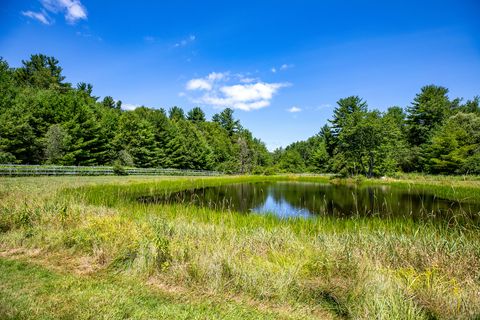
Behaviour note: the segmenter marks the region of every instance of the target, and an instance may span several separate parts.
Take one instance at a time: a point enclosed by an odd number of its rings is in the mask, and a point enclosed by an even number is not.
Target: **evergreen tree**
[[[233,109],[229,108],[225,108],[220,114],[216,114],[212,117],[212,121],[217,123],[227,131],[230,137],[234,137],[232,136],[241,129],[240,121],[233,118],[233,113],[234,113]]]
[[[185,120],[185,115],[183,109],[179,107],[175,106],[169,109],[169,116],[170,120],[174,121]]]
[[[213,166],[213,156],[210,148],[205,139],[195,126],[189,122],[184,120],[180,120],[170,126],[170,132],[171,138],[167,145],[168,166],[173,168],[190,169],[211,169]]]
[[[119,119],[118,131],[115,139],[115,143],[118,151],[125,150],[133,159],[134,166],[143,167],[156,167],[158,164],[158,148],[155,139],[155,131],[153,125],[145,119],[139,117],[137,113],[133,112],[125,112]]]
[[[407,108],[407,112],[408,138],[410,143],[414,146],[419,146],[429,140],[431,134],[436,127],[440,126],[449,115],[451,108],[451,103],[447,95],[449,90],[441,86],[429,85],[421,88],[421,92],[417,94],[411,106]]]
[[[337,106],[334,110],[333,118],[330,121],[332,125],[332,131],[334,136],[338,136],[342,129],[346,127],[349,120],[349,115],[356,113],[363,113],[367,112],[368,107],[367,103],[357,96],[351,96],[349,97],[340,99],[337,103]]]
[[[45,136],[45,156],[47,164],[61,164],[66,148],[66,142],[70,139],[67,135],[66,131],[59,124],[55,124],[50,126]]]
[[[205,114],[201,108],[200,107],[196,107],[194,108],[188,112],[187,116],[187,120],[195,122],[204,122],[206,121]]]
[[[476,174],[480,173],[480,168],[478,164],[474,164],[479,160],[480,148],[480,116],[474,113],[464,113],[460,112],[447,120],[433,135],[428,146],[427,151],[428,155],[427,168],[429,172],[446,174],[451,173],[471,173]]]
[[[62,74],[62,69],[59,65],[59,61],[53,57],[49,57],[42,54],[31,55],[30,60],[22,60],[22,67],[16,69],[15,75],[18,83],[25,86],[30,86],[42,89],[65,89],[70,87],[70,85],[63,82],[65,78]]]
[[[114,100],[111,96],[107,96],[103,98],[102,105],[106,107],[107,108],[116,108],[116,104]]]
[[[98,120],[89,107],[85,105],[81,105],[76,110],[75,116],[69,121],[64,124],[69,137],[68,146],[62,161],[64,164],[75,165],[95,165],[107,163],[106,162],[108,155],[108,144],[103,134],[102,136],[102,129]]]

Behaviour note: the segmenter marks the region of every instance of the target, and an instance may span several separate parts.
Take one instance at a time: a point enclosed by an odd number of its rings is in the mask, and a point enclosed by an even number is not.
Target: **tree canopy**
[[[348,175],[362,174],[370,177],[412,171],[436,174],[480,174],[480,96],[463,102],[460,98],[450,99],[448,88],[432,85],[423,86],[408,107],[393,106],[384,111],[369,108],[367,102],[357,95],[339,99],[327,124],[319,123],[319,132],[306,140],[296,142],[272,152],[235,118],[233,109],[227,108],[213,115],[211,121],[207,120],[205,113],[200,107],[194,107],[186,113],[181,107],[174,106],[169,109],[142,107],[131,110],[121,110],[122,102],[108,95],[101,99],[93,95],[93,86],[83,81],[74,86],[66,82],[58,59],[40,54],[34,54],[18,68],[11,68],[5,59],[0,58],[0,163],[79,165],[122,165],[144,167],[163,167],[216,170],[234,173],[291,172],[327,172]]]
[[[57,58],[34,54],[18,68],[10,68],[6,60],[0,59],[0,163],[80,165],[109,165],[116,164],[143,167],[166,167],[192,169],[221,170],[232,172],[248,172],[270,163],[263,158],[270,156],[264,144],[242,128],[232,109],[226,109],[219,114],[218,121],[207,121],[204,111],[198,106],[186,113],[178,105],[170,108],[167,116],[164,109],[142,107],[128,111],[121,109],[121,102],[108,95],[101,99],[92,95],[93,86],[85,82],[78,83],[75,87],[66,82]]]

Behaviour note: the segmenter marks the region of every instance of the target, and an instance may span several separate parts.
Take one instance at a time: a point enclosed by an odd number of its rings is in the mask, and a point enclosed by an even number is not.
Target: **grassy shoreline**
[[[330,181],[329,177],[295,176],[269,177],[223,177],[219,178],[165,177],[86,177],[0,178],[0,267],[4,274],[16,274],[19,264],[26,270],[35,269],[40,264],[44,271],[60,277],[57,284],[70,281],[61,277],[75,276],[76,281],[87,284],[91,277],[97,277],[113,287],[125,279],[150,292],[152,285],[159,291],[178,288],[185,304],[191,307],[190,317],[207,318],[392,318],[428,319],[471,318],[480,315],[480,238],[476,225],[469,229],[441,227],[432,224],[370,218],[366,219],[340,219],[325,217],[313,220],[281,220],[271,216],[247,216],[179,205],[144,205],[130,201],[131,195],[209,185],[246,181],[291,180],[330,183],[353,183],[359,181]],[[0,315],[7,317],[36,318],[28,310],[34,307],[38,287],[47,286],[42,292],[46,300],[55,298],[51,286],[33,271],[18,274],[19,279],[30,277],[24,286],[33,288],[18,298],[15,277],[0,284],[0,295],[7,297],[0,301]],[[480,180],[414,179],[364,180],[359,185],[388,184],[395,186],[428,188],[447,197],[480,199]],[[150,313],[133,313],[132,318],[146,318],[153,315],[167,315],[166,310],[152,308]],[[80,260],[88,272],[78,274],[78,267],[61,267],[73,258]],[[222,297],[232,301],[227,314],[215,307],[215,301],[221,301]],[[70,297],[56,301],[61,305],[82,303]],[[173,310],[178,307],[175,298],[162,301]],[[99,311],[113,315],[118,305]],[[93,307],[86,306],[85,314],[95,315]],[[37,317],[56,317],[44,310]],[[126,294],[128,299],[135,299],[136,289]],[[187,313],[178,312],[176,318],[188,318]],[[92,299],[102,304],[101,294]],[[83,318],[78,308],[72,315]],[[214,305],[209,310],[201,304]],[[85,293],[93,290],[86,284]],[[200,299],[200,310],[194,309]],[[36,251],[34,257],[26,253]]]

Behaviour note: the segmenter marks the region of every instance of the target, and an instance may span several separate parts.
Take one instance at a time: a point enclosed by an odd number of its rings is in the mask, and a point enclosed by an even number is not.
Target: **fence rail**
[[[116,173],[113,167],[107,166],[61,166],[39,165],[4,165],[0,164],[0,176],[26,176],[45,175],[49,176],[62,175],[83,175],[87,176],[108,175],[115,175]],[[165,168],[139,168],[125,167],[123,171],[128,175],[163,175],[186,176],[213,176],[220,175],[221,172],[200,170],[179,169]]]

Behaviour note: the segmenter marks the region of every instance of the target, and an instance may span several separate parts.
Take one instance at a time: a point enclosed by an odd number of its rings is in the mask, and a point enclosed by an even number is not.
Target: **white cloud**
[[[211,90],[212,88],[212,86],[210,82],[204,79],[197,78],[199,79],[192,79],[187,82],[186,87],[187,90]]]
[[[64,14],[65,18],[68,23],[73,24],[80,20],[87,20],[87,10],[82,4],[80,0],[41,0],[42,4],[45,9],[51,12],[56,13],[60,12]]]
[[[245,83],[251,83],[259,80],[255,78],[253,78],[243,77],[239,79],[240,82]]]
[[[220,80],[226,79],[228,75],[228,73],[221,73],[211,72],[207,77],[208,80],[212,82]]]
[[[197,78],[189,80],[186,85],[186,89],[189,90],[206,90],[208,91],[212,89],[215,82],[223,81],[227,81],[228,79],[229,74],[228,72],[224,73],[221,73],[213,72],[209,74],[204,78]]]
[[[269,70],[273,73],[277,73],[277,71],[284,71],[288,69],[292,68],[295,66],[292,64],[283,64],[279,67],[273,67]]]
[[[189,35],[187,38],[183,39],[180,41],[174,44],[174,47],[184,47],[190,43],[196,40],[196,36],[194,35]]]
[[[291,85],[287,83],[267,83],[253,78],[245,80],[244,76],[235,75],[230,78],[229,73],[217,73],[213,72],[203,78],[197,78],[189,80],[186,85],[186,89],[190,91],[196,91],[203,92],[203,94],[190,99],[196,103],[208,105],[218,108],[230,107],[236,109],[248,111],[263,108],[269,106],[274,96],[281,88]],[[237,82],[232,84],[233,81]]]
[[[302,111],[302,109],[298,107],[294,106],[290,107],[292,108],[287,109],[288,112],[293,113],[297,113]]]
[[[123,104],[122,102],[121,109],[129,111],[135,110],[135,109],[140,107],[140,105],[128,104]]]
[[[283,71],[294,67],[294,65],[292,64],[282,64],[280,68],[280,70],[282,70]]]
[[[25,16],[31,18],[40,22],[46,25],[50,25],[51,23],[48,18],[48,17],[45,13],[41,12],[27,11],[23,11],[20,13]]]
[[[219,89],[220,91],[230,98],[241,102],[257,100],[268,100],[272,99],[274,93],[276,93],[280,88],[285,86],[285,84],[279,83],[268,83],[258,82],[254,84],[239,84],[231,86],[225,86]]]

